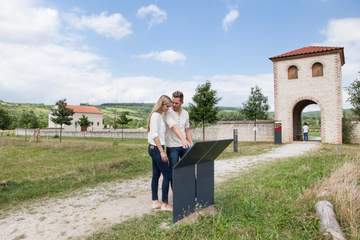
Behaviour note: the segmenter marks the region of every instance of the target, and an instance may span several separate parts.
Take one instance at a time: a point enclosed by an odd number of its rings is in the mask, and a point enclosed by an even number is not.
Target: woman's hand
[[[166,152],[162,151],[160,153],[162,161],[164,162],[168,162],[168,158]]]

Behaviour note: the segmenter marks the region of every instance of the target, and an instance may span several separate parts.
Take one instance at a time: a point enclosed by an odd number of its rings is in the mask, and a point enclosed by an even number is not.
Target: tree
[[[81,127],[81,131],[87,131],[87,128],[90,126],[91,122],[89,121],[87,116],[83,115],[81,115],[83,116],[79,118],[78,123],[80,126]]]
[[[261,90],[258,86],[256,86],[251,88],[251,92],[249,97],[247,101],[243,104],[241,111],[247,120],[254,120],[254,141],[256,142],[257,127],[256,122],[257,119],[267,119],[268,115],[267,114],[268,109],[269,111],[268,98],[264,96]]]
[[[25,140],[26,142],[27,134],[27,129],[31,128],[34,129],[39,128],[39,122],[37,117],[33,111],[23,111],[18,121],[18,127],[26,129],[25,130]]]
[[[353,81],[347,89],[349,96],[348,101],[350,102],[353,107],[353,109],[352,110],[355,115],[360,118],[360,80],[358,77],[354,82]]]
[[[5,129],[9,129],[11,124],[11,118],[7,110],[0,108],[0,129],[5,130]]]
[[[18,127],[25,128],[39,128],[39,122],[37,117],[34,111],[23,111],[18,121]]]
[[[51,116],[52,114],[51,121],[54,122],[56,124],[60,125],[60,137],[59,139],[61,144],[62,134],[62,129],[63,125],[71,125],[72,117],[74,113],[72,109],[66,108],[67,102],[66,104],[66,99],[62,99],[62,100],[57,101],[54,108],[52,109]]]
[[[266,119],[267,119],[267,111],[269,110],[268,99],[268,98],[264,96],[261,90],[258,86],[256,86],[251,88],[251,93],[248,99],[243,105],[241,111],[247,120]]]
[[[205,140],[205,124],[210,124],[218,122],[218,114],[219,110],[216,106],[221,99],[217,97],[217,92],[211,89],[211,85],[210,81],[206,81],[206,83],[197,86],[195,94],[192,99],[194,103],[189,105],[189,115],[192,122],[196,125],[201,123],[203,131],[203,140]]]
[[[118,118],[115,118],[114,125],[116,128],[120,125],[121,126],[122,134],[122,141],[123,139],[123,132],[124,126],[128,124],[128,123],[132,121],[132,119],[130,119],[126,116],[130,113],[126,111],[125,112],[121,112]]]

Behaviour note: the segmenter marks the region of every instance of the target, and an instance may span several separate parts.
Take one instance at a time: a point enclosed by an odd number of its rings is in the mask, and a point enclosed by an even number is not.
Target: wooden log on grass
[[[316,203],[315,207],[317,215],[320,219],[320,229],[325,235],[329,235],[331,236],[333,240],[346,240],[346,239],[336,219],[336,216],[333,209],[333,205],[328,201],[320,201]]]

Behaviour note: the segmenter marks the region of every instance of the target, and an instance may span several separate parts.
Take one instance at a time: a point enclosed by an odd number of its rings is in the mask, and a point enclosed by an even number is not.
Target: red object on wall
[[[275,132],[277,133],[281,133],[282,128],[281,123],[275,123]]]

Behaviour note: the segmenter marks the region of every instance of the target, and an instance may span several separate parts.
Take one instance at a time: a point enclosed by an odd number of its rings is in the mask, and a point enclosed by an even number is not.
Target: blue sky
[[[221,105],[238,106],[247,98],[251,86],[259,85],[269,97],[270,105],[273,101],[272,82],[272,62],[267,58],[287,51],[313,44],[345,46],[346,64],[343,69],[343,86],[355,79],[360,68],[360,59],[355,52],[360,49],[360,1],[313,0],[283,1],[233,1],[217,0],[147,1],[123,0],[119,1],[39,0],[16,0],[6,3],[0,12],[0,34],[0,56],[9,60],[0,64],[0,95],[1,100],[17,102],[41,102],[53,104],[57,99],[66,97],[70,103],[90,102],[94,104],[106,102],[153,102],[160,94],[169,94],[176,89],[184,90],[188,103],[197,85],[209,79],[222,98]]]

